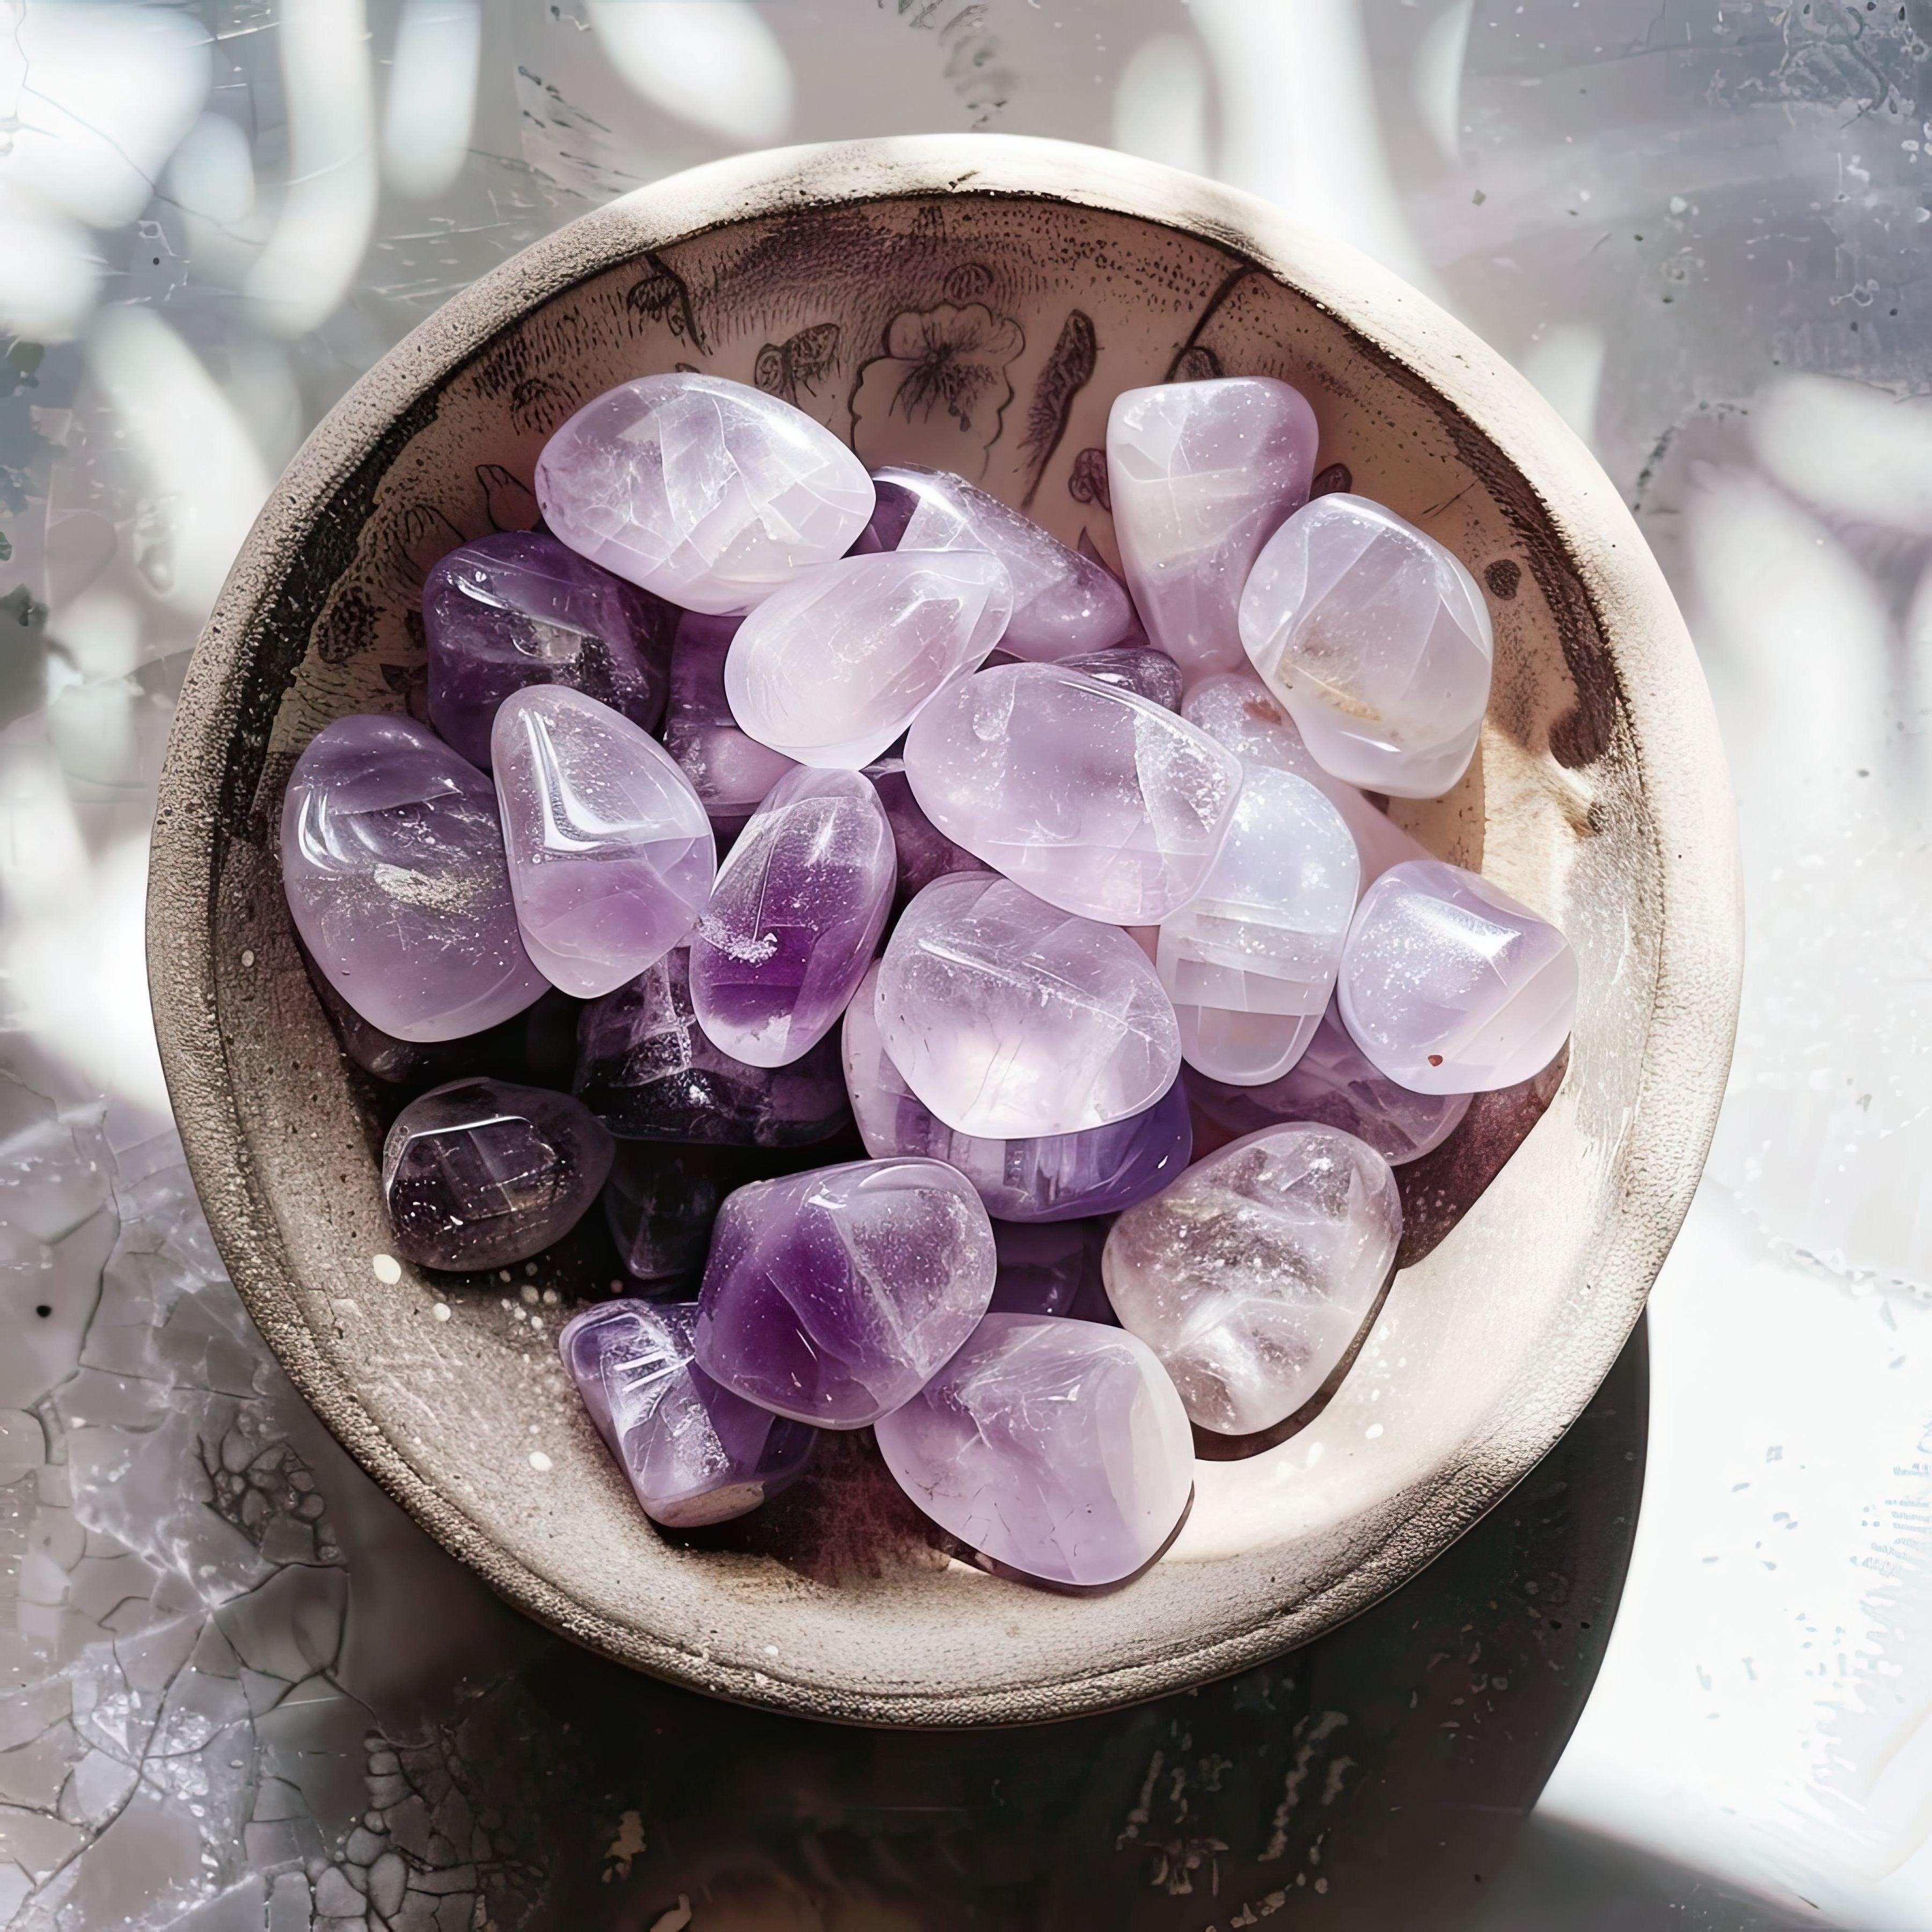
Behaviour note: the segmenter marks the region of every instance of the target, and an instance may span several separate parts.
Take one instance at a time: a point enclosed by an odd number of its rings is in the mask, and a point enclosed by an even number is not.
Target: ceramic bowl
[[[247,540],[188,671],[169,754],[152,854],[148,961],[164,1064],[190,1161],[217,1240],[252,1314],[295,1382],[347,1447],[435,1538],[532,1617],[622,1663],[745,1702],[861,1723],[946,1725],[1048,1718],[1141,1699],[1231,1672],[1322,1633],[1417,1573],[1529,1470],[1579,1414],[1617,1354],[1690,1202],[1724,1082],[1735,1018],[1740,948],[1730,798],[1706,689],[1668,590],[1610,481],[1530,386],[1463,328],[1370,261],[1238,192],[1118,154],[1043,141],[972,135],[889,140],[754,154],[668,179],[568,225],[454,298],[373,368],[308,440]],[[1580,956],[1583,997],[1566,1069],[1465,1144],[1411,1205],[1419,1232],[1354,1362],[1311,1420],[1256,1454],[1199,1462],[1192,1514],[1164,1558],[1126,1588],[1087,1598],[1042,1593],[970,1568],[899,1498],[860,1442],[836,1438],[806,1484],[734,1528],[675,1538],[642,1517],[556,1363],[556,1307],[526,1308],[517,1282],[459,1288],[391,1263],[376,1173],[380,1096],[346,1065],[300,967],[278,874],[278,802],[294,758],[321,724],[349,712],[397,710],[422,648],[417,601],[425,568],[460,539],[533,522],[532,466],[545,438],[584,401],[629,376],[694,368],[756,384],[817,416],[872,464],[912,461],[957,471],[1114,558],[1102,445],[1108,402],[1125,387],[1228,373],[1286,377],[1312,400],[1328,464],[1448,544],[1484,585],[1497,637],[1495,689],[1476,764],[1448,798],[1394,810],[1438,854],[1483,871],[1565,928]]]

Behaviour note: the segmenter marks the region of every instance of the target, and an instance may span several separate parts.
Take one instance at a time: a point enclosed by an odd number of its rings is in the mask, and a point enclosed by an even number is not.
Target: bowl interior
[[[698,1686],[791,1709],[879,1722],[952,1722],[1062,1714],[1200,1680],[1313,1634],[1404,1579],[1526,1469],[1584,1404],[1635,1314],[1669,1234],[1618,1247],[1620,1197],[1660,976],[1662,842],[1612,650],[1568,542],[1517,466],[1470,414],[1360,330],[1210,232],[1042,195],[924,192],[820,200],[663,235],[649,214],[608,211],[576,257],[552,244],[542,272],[496,278],[494,326],[454,354],[405,344],[332,418],[259,526],[218,620],[224,747],[196,780],[212,820],[208,952],[220,1048],[170,1046],[170,1066],[212,1219],[264,1332],[340,1436],[435,1533],[530,1611],[611,1655]],[[1280,376],[1310,397],[1328,464],[1448,544],[1484,586],[1497,638],[1494,694],[1476,763],[1448,798],[1394,810],[1433,850],[1484,872],[1564,928],[1580,953],[1584,993],[1566,1075],[1508,1165],[1433,1249],[1398,1274],[1350,1372],[1312,1422],[1261,1454],[1199,1462],[1192,1516],[1162,1561],[1124,1590],[1083,1599],[1036,1592],[958,1562],[855,1441],[836,1438],[805,1485],[736,1530],[676,1538],[643,1518],[568,1386],[554,1349],[564,1308],[524,1306],[545,1270],[478,1288],[392,1270],[376,1178],[381,1096],[345,1065],[295,953],[274,838],[283,784],[296,754],[322,724],[348,712],[394,710],[422,650],[417,603],[424,571],[458,541],[534,522],[532,470],[544,440],[579,404],[625,378],[693,368],[754,383],[808,410],[873,464],[908,460],[958,471],[1114,562],[1102,446],[1108,404],[1125,387],[1223,374]]]

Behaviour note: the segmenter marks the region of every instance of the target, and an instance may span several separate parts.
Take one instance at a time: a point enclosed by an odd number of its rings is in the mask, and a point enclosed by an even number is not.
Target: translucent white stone
[[[1290,772],[1258,763],[1247,768],[1228,837],[1201,894],[1161,925],[1156,956],[1160,976],[1175,1004],[1184,1058],[1203,1073],[1236,1084],[1262,1084],[1286,1073],[1311,1040],[1329,1000],[1356,898],[1359,868],[1354,840],[1335,807],[1312,784]]]
[[[1368,800],[1360,790],[1324,770],[1310,754],[1296,726],[1279,700],[1249,670],[1204,676],[1190,686],[1182,707],[1183,716],[1232,751],[1244,763],[1268,765],[1292,772],[1317,786],[1337,809],[1354,838],[1360,864],[1360,890],[1394,864],[1430,856],[1425,848]]]
[[[1102,1263],[1108,1296],[1124,1328],[1148,1343],[1172,1378],[1192,1420],[1214,1432],[1240,1436],[1273,1426],[1310,1400],[1341,1360],[1388,1276],[1400,1234],[1402,1216],[1391,1169],[1380,1154],[1354,1136],[1324,1126],[1297,1124],[1265,1129],[1205,1156],[1165,1191],[1122,1214],[1110,1234]]]
[[[918,1396],[878,1421],[875,1438],[887,1467],[913,1502],[944,1528],[998,1564],[1064,1587],[1101,1587],[1132,1576],[1160,1554],[1183,1518],[1192,1492],[1194,1461],[1187,1419],[1171,1382],[1146,1346],[1120,1330],[1092,1322],[1030,1314],[992,1313]]]
[[[680,766],[644,730],[598,700],[566,686],[543,685],[516,692],[499,706],[490,731],[491,755],[514,902],[526,950],[551,983],[578,998],[598,998],[641,974],[688,935],[708,900],[716,867],[715,842],[704,806]]]
[[[1310,752],[1324,768],[1351,783],[1394,796],[1438,797],[1461,777],[1474,752],[1490,692],[1494,644],[1484,596],[1466,568],[1441,544],[1379,505],[1345,492],[1315,498],[1274,534],[1256,562],[1240,602],[1241,640],[1257,672],[1292,712]]]
[[[875,990],[875,1015],[887,1054],[919,1100],[956,1132],[986,1138],[1015,1139],[1080,1132],[1139,1113],[1161,1098],[1179,1070],[1179,1043],[1172,1005],[1146,956],[1120,928],[1066,915],[1005,880],[980,874],[956,874],[934,880],[908,905],[886,944]]]
[[[1365,1057],[1387,1077],[1420,1094],[1480,1093],[1517,1084],[1549,1064],[1572,1029],[1579,993],[1576,956],[1559,930],[1478,874],[1437,860],[1405,862],[1388,872],[1362,897],[1346,944],[1337,994],[1343,1022]]]
[[[1204,884],[1225,840],[1241,781],[1240,760],[1204,733],[1139,694],[1050,664],[998,665],[946,688],[919,715],[908,738],[906,776],[920,808],[946,837],[1050,903],[1087,917],[1123,925],[1159,922],[1187,902]]]
[[[895,490],[910,499],[910,512],[894,547],[899,550],[970,549],[989,552],[1005,566],[1011,581],[1013,610],[1000,646],[1018,658],[1048,661],[1105,648],[1128,636],[1135,628],[1134,612],[1125,589],[1104,566],[1066,547],[1029,517],[954,474],[910,466],[892,466],[873,472],[882,502]]]
[[[875,503],[873,485],[860,460],[824,427],[792,405],[747,386],[702,374],[680,373],[644,376],[606,392],[568,419],[546,444],[536,467],[535,492],[549,530],[578,554],[683,608],[719,615],[748,610],[803,568],[842,556],[864,527]]]
[[[998,644],[1012,606],[1005,568],[987,553],[963,550],[890,552],[846,558],[801,573],[749,614],[733,639],[724,666],[725,692],[737,724],[754,740],[806,765],[858,768],[871,762],[902,734],[922,706],[949,681],[976,668]]]
[[[1308,497],[1318,439],[1315,416],[1306,399],[1288,384],[1264,377],[1234,377],[1127,390],[1115,398],[1109,416],[1106,448],[1114,529],[1130,587],[1151,641],[1177,661],[1190,678],[1210,670],[1238,668],[1244,660],[1237,612],[1248,573],[1270,533]]]

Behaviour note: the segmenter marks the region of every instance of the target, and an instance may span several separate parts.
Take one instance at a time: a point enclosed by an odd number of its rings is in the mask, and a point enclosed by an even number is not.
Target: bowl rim
[[[1519,373],[1463,325],[1370,258],[1241,190],[1111,151],[1036,137],[978,134],[902,136],[790,147],[730,158],[666,178],[577,218],[502,263],[429,316],[362,376],[316,427],[272,491],[238,553],[188,668],[160,780],[146,905],[149,992],[164,1072],[190,1168],[218,1248],[248,1311],[297,1388],[367,1472],[440,1544],[536,1621],[608,1657],[694,1689],[767,1708],[868,1724],[925,1727],[1016,1723],[1118,1706],[1225,1676],[1307,1641],[1403,1583],[1509,1492],[1582,1410],[1624,1344],[1688,1208],[1707,1154],[1730,1065],[1742,970],[1742,912],[1734,808],[1714,713],[1683,619],[1626,505],[1580,439]],[[1624,1204],[1592,1268],[1592,1292],[1545,1369],[1550,1401],[1492,1412],[1399,1528],[1333,1584],[1203,1646],[1054,1681],[940,1697],[798,1685],[691,1652],[596,1614],[507,1552],[470,1515],[412,1468],[314,1342],[231,1094],[216,1004],[215,910],[223,842],[220,774],[238,730],[259,608],[283,584],[286,547],[349,475],[395,436],[398,418],[512,326],[574,285],[633,258],[726,226],[810,209],[952,194],[1050,202],[1169,226],[1229,252],[1290,287],[1463,416],[1514,466],[1544,511],[1607,645],[1654,841],[1659,952],[1630,1124],[1619,1159]]]

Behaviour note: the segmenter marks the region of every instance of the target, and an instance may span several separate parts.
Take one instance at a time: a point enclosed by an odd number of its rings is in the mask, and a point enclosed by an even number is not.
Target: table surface
[[[1932,142],[1923,8],[1833,0],[206,0],[201,5],[0,0],[0,1928],[298,1932],[302,1929],[1127,1928],[1184,1932],[1276,1922],[1412,1928],[1921,1927],[1932,1922],[1932,938],[1926,711],[1932,700],[1932,406],[1923,400]],[[1050,1730],[945,1738],[840,1731],[736,1711],[614,1670],[520,1622],[434,1548],[362,1476],[286,1387],[226,1283],[180,1162],[146,1018],[140,932],[146,834],[172,704],[200,622],[271,479],[348,384],[439,302],[532,239],[626,188],[710,158],[784,141],[974,127],[1111,143],[1234,181],[1377,254],[1513,357],[1588,440],[1635,508],[1688,613],[1718,700],[1743,816],[1750,964],[1733,1083],[1706,1181],[1641,1328],[1583,1420],[1511,1499],[1408,1588],[1309,1650],[1188,1696]]]

